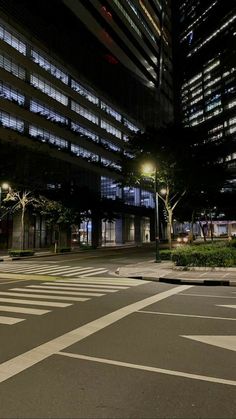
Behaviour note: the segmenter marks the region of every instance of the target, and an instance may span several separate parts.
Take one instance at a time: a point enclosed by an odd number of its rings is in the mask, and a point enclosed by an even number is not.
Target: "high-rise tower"
[[[186,126],[198,126],[209,139],[215,140],[225,137],[231,138],[235,142],[236,130],[236,4],[234,0],[180,0],[175,3],[176,27],[178,31],[178,72],[180,84],[182,119]],[[236,167],[236,149],[228,158],[230,168]]]
[[[97,241],[114,243],[129,241],[142,241],[144,237],[150,238],[150,220],[153,205],[152,194],[139,188],[122,188],[113,182],[122,180],[121,156],[127,153],[127,137],[148,125],[165,125],[173,119],[172,62],[170,0],[33,0],[0,0],[0,133],[1,163],[0,180],[20,183],[21,187],[30,187],[59,192],[70,199],[70,193],[84,187],[103,197],[110,199],[117,205],[116,212],[120,214],[116,222],[106,225],[96,218],[86,231],[97,231]],[[46,242],[41,238],[35,245],[42,245]],[[78,195],[74,199],[83,200],[86,196]],[[29,247],[37,239],[29,238]],[[45,233],[37,232],[37,237]]]

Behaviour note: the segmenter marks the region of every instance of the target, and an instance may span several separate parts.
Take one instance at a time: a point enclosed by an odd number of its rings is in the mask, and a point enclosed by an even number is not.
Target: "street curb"
[[[174,284],[180,284],[195,285],[216,286],[236,286],[236,281],[224,280],[215,280],[189,279],[169,278],[162,277],[158,278],[153,277],[133,276],[127,276],[127,278],[144,280],[147,281],[158,282]]]

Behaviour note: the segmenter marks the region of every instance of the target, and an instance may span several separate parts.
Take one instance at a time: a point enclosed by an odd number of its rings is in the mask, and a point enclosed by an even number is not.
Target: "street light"
[[[159,218],[159,196],[157,186],[158,185],[157,178],[157,167],[152,165],[153,164],[146,163],[148,164],[143,165],[143,174],[153,178],[154,182],[154,186],[155,204],[155,260],[156,264],[161,262],[159,245],[160,241],[160,237]]]
[[[1,184],[0,187],[0,205],[1,207],[2,195],[2,190],[10,190],[10,185],[7,183],[5,182]]]

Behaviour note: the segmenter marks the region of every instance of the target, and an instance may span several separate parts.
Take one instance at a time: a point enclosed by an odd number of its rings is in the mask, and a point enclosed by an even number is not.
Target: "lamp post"
[[[10,190],[10,185],[8,183],[4,182],[4,183],[0,185],[0,205],[1,207],[2,197],[2,191],[5,190]]]
[[[150,164],[145,164],[143,167],[143,172],[144,174],[148,174],[148,176],[153,178],[154,184],[154,193],[155,213],[155,263],[159,263],[161,262],[159,245],[160,241],[160,237],[159,218],[159,201],[158,186],[157,175],[158,171],[157,170],[157,166],[154,166]]]

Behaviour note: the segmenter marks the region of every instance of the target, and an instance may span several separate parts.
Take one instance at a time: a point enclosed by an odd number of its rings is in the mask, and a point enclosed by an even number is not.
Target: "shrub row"
[[[236,253],[235,249],[231,246],[221,247],[210,245],[202,245],[197,247],[188,246],[182,247],[173,251],[172,254],[172,261],[174,261],[177,266],[181,266],[210,267],[229,267],[236,266]]]
[[[29,256],[33,256],[35,252],[31,250],[18,250],[10,249],[9,252],[9,256],[14,257],[20,257]]]

